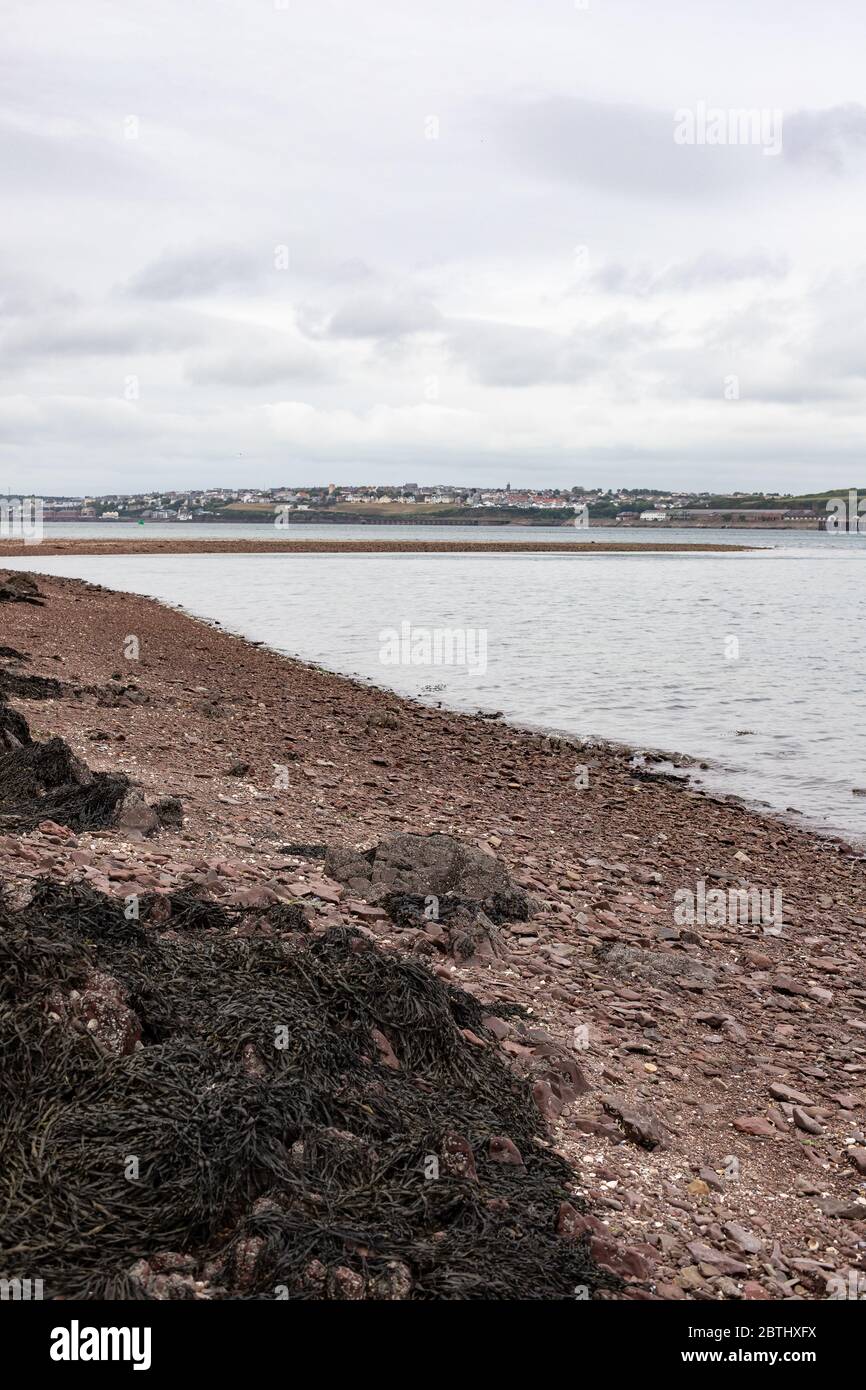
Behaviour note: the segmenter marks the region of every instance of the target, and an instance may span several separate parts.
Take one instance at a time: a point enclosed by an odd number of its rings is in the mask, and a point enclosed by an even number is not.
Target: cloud
[[[156,471],[167,486],[321,478],[502,476],[521,482],[583,479],[650,484],[666,471],[713,486],[740,481],[787,486],[799,459],[835,484],[866,430],[863,252],[866,202],[862,173],[866,104],[859,104],[862,15],[853,0],[842,0],[828,28],[818,8],[776,0],[728,0],[725,21],[675,0],[667,26],[647,4],[526,6],[514,0],[419,7],[383,0],[374,15],[343,5],[339,25],[323,29],[321,0],[262,6],[253,25],[244,0],[183,7],[161,0],[119,18],[105,0],[39,0],[7,24],[0,148],[10,210],[0,225],[0,475],[18,493],[37,472],[49,491],[149,485]],[[704,104],[739,110],[757,105],[784,109],[782,154],[768,159],[759,147],[676,144],[676,111]],[[741,400],[723,401],[721,379],[739,372]],[[140,378],[140,398],[124,400],[128,376]],[[587,249],[588,269],[575,274],[576,248]]]
[[[309,353],[284,349],[280,350],[243,352],[235,351],[202,354],[186,359],[185,378],[195,385],[217,385],[238,388],[253,388],[271,385],[310,382],[322,382],[332,379],[333,373],[328,370],[320,359]]]
[[[631,199],[672,199],[691,201],[737,187],[744,179],[767,173],[773,161],[759,159],[761,151],[752,148],[679,145],[674,142],[675,111],[557,96],[503,108],[499,114],[500,138],[522,169],[533,176],[601,189]]]
[[[786,256],[760,251],[736,254],[709,249],[689,261],[675,262],[660,270],[655,270],[645,264],[630,268],[620,263],[608,263],[591,277],[593,287],[605,293],[639,297],[666,293],[681,294],[749,280],[776,281],[783,279],[789,268]]]
[[[30,317],[50,311],[65,310],[77,305],[78,297],[71,290],[45,281],[39,276],[31,274],[18,268],[0,267],[0,319],[15,319]]]
[[[741,106],[715,107],[705,102],[670,110],[558,96],[504,106],[499,113],[500,140],[516,162],[531,175],[604,190],[631,199],[693,201],[706,197],[726,198],[780,185],[784,178],[809,170],[840,175],[866,153],[866,107],[853,102],[816,111]],[[674,136],[681,112],[718,109],[731,132],[751,128],[744,115],[753,111],[765,121],[764,143],[774,144],[778,116],[781,120],[781,158],[766,158],[763,144],[733,137],[727,142],[676,143]]]
[[[487,386],[521,388],[542,383],[575,383],[601,365],[598,356],[577,346],[570,338],[541,328],[485,321],[465,321],[449,327],[447,346],[452,359],[467,367],[477,381]]]
[[[134,276],[127,287],[127,292],[132,296],[145,299],[167,300],[200,297],[225,289],[248,288],[274,269],[274,247],[264,247],[257,253],[238,245],[204,245],[197,248],[163,253]]]
[[[0,336],[0,356],[7,365],[22,366],[34,360],[64,358],[72,361],[95,357],[122,357],[136,354],[171,353],[198,341],[205,331],[202,320],[179,313],[165,314],[128,313],[114,309],[73,309],[66,313],[48,313],[17,323]]]
[[[866,376],[866,266],[847,273],[836,272],[822,278],[810,297],[808,322],[803,331],[800,356],[803,376],[806,380],[838,381],[842,386],[855,384],[862,393],[862,383]]]
[[[118,140],[114,143],[90,131],[48,131],[35,129],[24,124],[0,119],[0,164],[5,192],[23,195],[50,192],[53,199],[73,197],[76,201],[103,199],[109,195],[125,198],[145,193],[156,175],[153,165],[140,151],[124,147],[118,121]]]
[[[308,309],[300,318],[301,325],[310,336],[338,339],[398,339],[414,334],[435,330],[442,326],[442,315],[433,302],[420,292],[404,291],[393,291],[389,293],[369,293],[353,297],[328,316],[318,316]]]
[[[664,331],[658,324],[633,321],[622,315],[612,315],[568,332],[559,332],[535,326],[484,320],[449,320],[444,344],[452,360],[465,366],[480,384],[491,387],[527,388],[536,385],[577,385],[609,366],[612,358],[661,337]]]
[[[784,156],[794,165],[810,166],[826,173],[840,175],[854,165],[862,166],[862,160],[866,150],[866,106],[852,102],[822,110],[802,110],[784,118]]]

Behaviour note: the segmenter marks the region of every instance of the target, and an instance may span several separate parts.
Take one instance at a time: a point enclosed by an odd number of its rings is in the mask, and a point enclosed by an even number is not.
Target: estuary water
[[[304,526],[303,536],[402,537],[417,533],[425,539],[542,539],[736,541],[761,547],[751,553],[675,555],[276,554],[41,557],[38,546],[24,559],[1,564],[83,579],[162,600],[278,650],[430,702],[461,710],[497,710],[514,723],[693,756],[708,765],[694,774],[697,785],[732,792],[813,826],[866,842],[866,664],[859,631],[866,630],[866,536],[807,532],[761,532],[524,528],[489,528],[488,535],[462,528]],[[150,524],[145,534],[203,535],[206,527]],[[218,535],[262,534],[262,527],[222,527]],[[46,527],[50,536],[81,534],[80,525]],[[95,525],[95,534],[116,536],[121,526]]]

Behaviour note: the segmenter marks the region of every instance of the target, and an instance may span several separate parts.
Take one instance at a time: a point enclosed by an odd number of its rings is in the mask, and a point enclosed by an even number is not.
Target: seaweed
[[[10,747],[7,732],[18,730],[18,738],[27,727],[21,715],[0,704],[0,749],[7,749],[0,753],[0,828],[22,831],[33,829],[45,820],[51,820],[77,830],[103,828],[112,824],[119,806],[130,786],[129,779],[120,774],[91,772],[75,755],[63,739],[53,738],[43,743],[32,741],[27,730],[27,741]]]
[[[130,787],[129,779],[121,774],[92,772],[73,752],[62,738],[53,738],[43,743],[32,740],[26,718],[8,704],[0,687],[0,827],[4,830],[28,831],[47,819],[79,830],[103,828],[113,823],[119,807]]]
[[[69,687],[63,682],[55,678],[19,673],[8,670],[0,670],[0,698],[17,698],[33,700],[46,700],[60,697],[69,692]]]
[[[314,934],[296,905],[242,911],[187,894],[142,897],[137,920],[128,920],[123,903],[86,886],[41,881],[23,908],[0,898],[0,1187],[1,1275],[41,1277],[47,1298],[275,1298],[553,1299],[619,1285],[593,1263],[585,1241],[557,1234],[557,1213],[569,1196],[574,1172],[552,1149],[527,1083],[511,1071],[481,1022],[486,1012],[474,997],[440,980],[419,961],[384,950],[350,927]],[[520,1150],[522,1165],[494,1160],[489,1140],[507,1135]],[[250,924],[267,924],[269,935],[237,935]]]

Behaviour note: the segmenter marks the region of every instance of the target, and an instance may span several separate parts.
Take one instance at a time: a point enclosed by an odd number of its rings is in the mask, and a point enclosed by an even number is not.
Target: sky
[[[862,0],[652,0],[236,0],[5,0],[0,64],[0,489],[18,495],[365,481],[794,491],[852,485],[866,477],[866,101],[862,76],[866,15]]]

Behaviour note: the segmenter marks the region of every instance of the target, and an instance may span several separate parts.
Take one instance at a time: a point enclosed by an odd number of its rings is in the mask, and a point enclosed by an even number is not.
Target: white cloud
[[[530,480],[723,485],[836,483],[853,467],[866,424],[863,362],[866,108],[857,101],[866,17],[858,0],[839,0],[831,27],[807,0],[730,1],[721,17],[684,0],[667,0],[664,26],[646,0],[601,0],[580,11],[565,0],[483,0],[426,7],[382,0],[372,9],[296,0],[284,10],[237,0],[151,0],[146,13],[97,0],[11,5],[0,141],[7,206],[0,228],[0,480],[17,492],[38,476],[50,492],[148,484],[414,476]],[[673,113],[697,105],[784,110],[783,156],[767,160],[759,148],[676,145]],[[722,382],[738,375],[739,400],[725,401]]]

